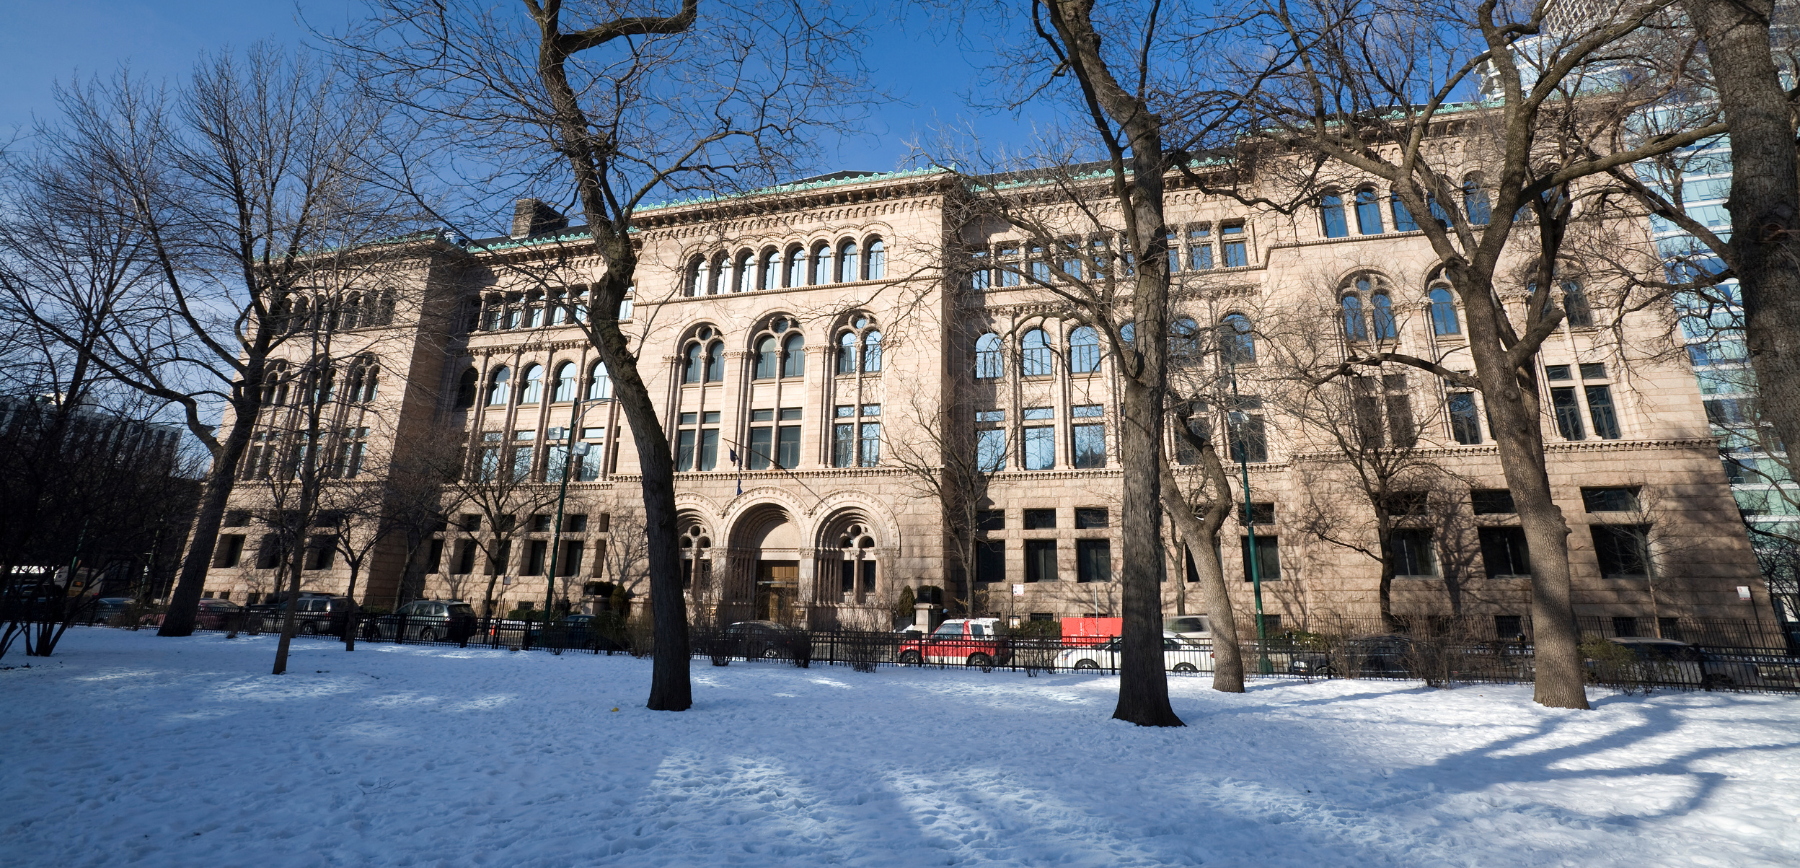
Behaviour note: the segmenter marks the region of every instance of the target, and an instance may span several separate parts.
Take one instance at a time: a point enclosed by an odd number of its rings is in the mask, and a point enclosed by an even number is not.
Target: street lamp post
[[[1259,655],[1258,672],[1267,675],[1273,673],[1267,652],[1260,573],[1260,559],[1255,533],[1248,462],[1248,416],[1243,410],[1237,382],[1235,357],[1228,356],[1232,394],[1234,409],[1228,413],[1228,419],[1236,429],[1236,443],[1242,480],[1244,510],[1243,523],[1247,532],[1246,561],[1253,587],[1256,628]]]

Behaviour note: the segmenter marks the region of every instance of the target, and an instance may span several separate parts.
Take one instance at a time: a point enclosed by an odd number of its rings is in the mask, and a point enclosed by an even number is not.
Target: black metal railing
[[[848,667],[868,672],[889,668],[1115,673],[1119,664],[1115,643],[1109,639],[1075,641],[1011,635],[951,638],[878,631],[774,629],[695,628],[690,631],[691,656],[725,667],[734,663]],[[1248,677],[1344,678],[1416,681],[1445,686],[1455,683],[1530,683],[1534,673],[1533,648],[1526,642],[1496,638],[1472,641],[1463,635],[1420,630],[1412,635],[1347,636],[1326,633],[1286,632],[1260,646],[1245,642],[1241,652]],[[298,614],[296,636],[341,638],[346,625],[364,642],[647,656],[653,651],[653,636],[644,623],[603,616],[583,623],[495,618],[370,615],[352,619],[342,614]],[[1688,645],[1672,649],[1628,647],[1589,632],[1584,648],[1590,682],[1633,692],[1659,689],[1800,692],[1800,657],[1758,648]],[[1205,639],[1165,643],[1165,668],[1175,676],[1212,673],[1216,663],[1213,645]],[[201,619],[199,630],[257,633],[279,632],[281,616],[249,610]]]

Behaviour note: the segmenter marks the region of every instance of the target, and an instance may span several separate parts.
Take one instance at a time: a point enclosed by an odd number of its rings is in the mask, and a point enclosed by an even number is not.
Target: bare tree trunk
[[[252,436],[258,409],[255,404],[257,389],[245,387],[250,397],[250,407],[234,406],[232,426],[213,459],[189,539],[189,544],[177,583],[171,595],[163,622],[158,631],[158,636],[175,637],[191,635],[195,628],[199,602],[207,574],[210,568],[226,508],[234,488],[239,464]]]
[[[1763,412],[1785,444],[1800,444],[1800,226],[1800,171],[1796,162],[1796,137],[1793,110],[1772,57],[1771,28],[1774,0],[1685,0],[1684,5],[1706,45],[1720,103],[1728,125],[1733,175],[1727,208],[1732,217],[1731,262],[1740,282],[1749,354],[1757,377]]]
[[[1244,670],[1234,610],[1216,552],[1218,545],[1218,533],[1229,511],[1230,486],[1217,454],[1208,442],[1202,452],[1202,466],[1214,496],[1204,519],[1195,517],[1191,506],[1183,500],[1172,467],[1165,461],[1162,471],[1162,496],[1164,509],[1185,541],[1188,556],[1194,564],[1209,617],[1213,639],[1214,666],[1213,687],[1220,692],[1241,693],[1245,691]],[[1185,575],[1176,580],[1185,582]]]
[[[1560,508],[1553,501],[1537,412],[1536,385],[1531,375],[1502,369],[1491,344],[1470,342],[1486,395],[1506,397],[1488,402],[1487,407],[1505,478],[1511,491],[1531,555],[1532,619],[1535,665],[1534,701],[1548,707],[1589,709],[1585,693],[1585,677],[1573,613],[1567,537],[1570,531]],[[1468,306],[1471,316],[1488,315],[1488,311]],[[1528,395],[1521,387],[1521,379],[1533,390]]]

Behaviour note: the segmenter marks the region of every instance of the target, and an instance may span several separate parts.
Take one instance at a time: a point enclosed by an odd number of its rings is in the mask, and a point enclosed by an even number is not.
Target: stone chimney
[[[522,198],[516,201],[510,236],[515,239],[526,238],[546,232],[563,229],[568,226],[568,219],[545,202],[534,198]]]

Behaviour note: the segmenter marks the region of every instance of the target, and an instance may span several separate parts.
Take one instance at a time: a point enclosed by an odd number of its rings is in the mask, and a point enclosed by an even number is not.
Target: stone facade
[[[981,233],[957,220],[964,191],[947,172],[839,176],[746,199],[673,205],[641,212],[642,260],[627,327],[678,457],[677,491],[684,548],[702,600],[725,616],[884,627],[901,587],[945,586],[950,600],[972,591],[977,611],[1024,617],[1117,612],[1118,373],[1104,352],[1090,351],[1067,305],[982,264],[1030,254],[1006,228]],[[521,236],[462,245],[419,241],[391,324],[362,329],[383,373],[381,393],[365,406],[370,474],[433,442],[458,441],[475,469],[517,467],[552,489],[562,474],[548,447],[574,433],[590,449],[570,475],[563,534],[524,514],[505,563],[470,554],[460,508],[417,549],[410,572],[399,539],[381,545],[365,574],[366,604],[389,606],[416,596],[482,599],[492,572],[500,611],[541,599],[551,540],[577,606],[616,581],[643,596],[642,573],[618,563],[635,541],[636,446],[594,369],[596,353],[545,297],[574,299],[599,268],[576,227],[523,235],[544,216],[536,202]],[[1241,372],[1245,388],[1271,394],[1248,473],[1270,562],[1264,609],[1296,627],[1376,614],[1377,562],[1309,530],[1333,455],[1326,437],[1282,411],[1266,381],[1284,340],[1327,350],[1353,340],[1385,341],[1469,369],[1460,334],[1431,303],[1432,248],[1379,198],[1380,231],[1342,233],[1316,211],[1284,217],[1173,185],[1167,206],[1177,247],[1176,314],[1207,325],[1243,315],[1266,346]],[[1661,320],[1647,316],[1612,327],[1566,326],[1543,349],[1544,385],[1566,398],[1563,417],[1546,401],[1551,478],[1570,526],[1578,615],[1766,618],[1769,605],[1686,362],[1641,347],[1666,342]],[[1455,497],[1460,531],[1441,524],[1392,590],[1397,612],[1521,616],[1529,611],[1529,579],[1492,574],[1482,529],[1518,524],[1504,511],[1474,514],[1466,490]],[[1417,434],[1417,454],[1471,489],[1505,489],[1479,408],[1416,373],[1385,388]],[[941,509],[910,468],[946,442],[1005,452],[1005,467],[991,474],[977,583],[966,586]],[[225,532],[246,537],[239,561],[221,557],[206,587],[237,599],[268,587],[252,524]],[[1590,525],[1647,528],[1648,563],[1601,558]],[[1165,586],[1166,612],[1194,612],[1201,597],[1172,552]],[[1629,488],[1631,509],[1589,512],[1582,489]],[[1240,545],[1220,552],[1243,611],[1251,607]],[[342,589],[348,572],[340,562],[306,572],[309,589]],[[1201,364],[1190,373],[1217,385],[1223,372]],[[1347,326],[1345,294],[1364,306]],[[1242,534],[1236,513],[1223,537]]]

